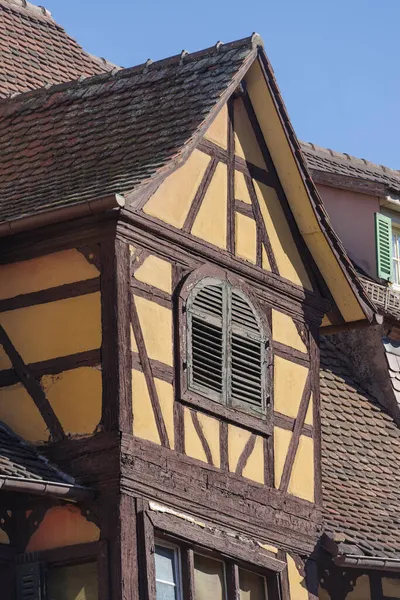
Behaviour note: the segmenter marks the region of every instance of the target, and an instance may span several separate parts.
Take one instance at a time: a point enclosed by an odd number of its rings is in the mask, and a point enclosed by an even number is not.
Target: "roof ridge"
[[[13,8],[24,9],[30,12],[34,13],[34,17],[42,16],[40,17],[45,17],[49,19],[54,22],[55,22],[50,11],[43,6],[39,5],[35,5],[30,2],[26,0],[0,0],[0,4],[9,5]]]
[[[24,92],[11,95],[0,99],[0,113],[2,108],[18,103],[43,96],[47,97],[53,94],[58,93],[79,87],[84,87],[105,82],[112,78],[126,78],[135,73],[152,71],[156,71],[175,64],[184,64],[202,59],[208,56],[212,53],[218,54],[239,48],[264,46],[260,35],[254,32],[251,36],[230,42],[225,44],[219,40],[214,46],[201,50],[189,54],[185,49],[179,54],[156,61],[149,59],[144,63],[126,68],[115,66],[111,71],[87,77],[77,79],[52,85],[47,85]],[[108,60],[88,54],[93,58],[99,61],[103,61],[107,64],[112,65]],[[26,0],[12,0],[11,1],[23,2]]]
[[[347,153],[335,151],[329,148],[322,147],[311,142],[300,141],[300,143],[302,150],[309,150],[324,153],[328,155],[329,157],[337,160],[341,160],[354,163],[354,162],[361,163],[365,166],[381,172],[388,175],[393,174],[398,178],[400,175],[400,169],[398,170],[378,164],[363,158],[356,157]]]

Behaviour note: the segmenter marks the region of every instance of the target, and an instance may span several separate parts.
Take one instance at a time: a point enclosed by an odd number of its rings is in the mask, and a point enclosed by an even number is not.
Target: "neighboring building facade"
[[[380,521],[370,519],[366,535],[361,513],[383,510],[383,502],[367,502],[382,489],[381,467],[384,460],[387,479],[395,480],[399,439],[397,426],[353,378],[336,342],[320,341],[320,325],[327,333],[374,323],[374,308],[332,227],[308,173],[259,36],[120,71],[85,54],[46,13],[21,0],[0,0],[0,16],[6,23],[4,64],[17,76],[6,75],[0,106],[0,582],[4,597],[19,600],[232,600],[361,599],[371,587],[372,599],[396,597],[397,527],[379,547]],[[379,430],[368,459],[377,466],[376,489],[368,491],[375,477],[364,478],[360,460],[345,435],[346,424],[357,449]],[[349,547],[376,557],[381,546],[387,554],[372,573],[350,569]],[[27,52],[36,59],[34,81],[14,63],[16,40],[26,48],[33,36],[36,45]],[[34,91],[37,85],[59,82],[61,65],[67,79],[90,75],[94,77]],[[392,483],[391,506],[396,503],[397,486]],[[384,439],[388,439],[386,454],[379,451]],[[352,470],[345,470],[350,454]]]

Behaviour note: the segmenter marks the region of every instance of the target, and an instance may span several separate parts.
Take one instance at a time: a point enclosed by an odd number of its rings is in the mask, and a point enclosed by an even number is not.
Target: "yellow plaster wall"
[[[355,321],[365,318],[362,310],[338,262],[321,230],[308,196],[306,188],[302,180],[301,176],[271,95],[269,91],[259,65],[256,61],[246,75],[247,88],[265,140],[267,144],[290,206],[300,230],[310,250],[334,297],[339,309],[348,321]]]
[[[296,454],[288,487],[288,492],[293,495],[314,503],[314,448],[312,438],[302,435],[300,435],[299,444]]]
[[[159,444],[161,443],[149,394],[144,374],[136,370],[132,370],[132,399],[133,421],[133,435],[150,441]]]
[[[293,418],[296,418],[308,373],[308,368],[275,355],[274,360],[274,409],[279,412]]]
[[[173,365],[172,323],[172,311],[156,303],[138,296],[134,298],[144,339],[149,358],[157,360],[171,366]]]
[[[227,167],[224,163],[219,163],[205,195],[205,196],[193,225],[191,233],[197,237],[202,239],[222,249],[226,249],[227,239]]]
[[[131,347],[131,351],[138,353],[138,349],[135,336],[133,331],[132,324],[130,327],[130,335]]]
[[[49,438],[49,433],[46,424],[43,419],[33,400],[22,385],[19,383],[12,386],[0,388],[0,420],[5,422],[13,431],[28,441],[32,442],[47,441]]]
[[[264,270],[271,271],[271,268],[268,256],[264,247],[263,245],[262,247],[262,267]]]
[[[382,579],[382,585],[383,595],[392,598],[396,598],[400,599],[400,579],[384,577]]]
[[[245,178],[243,173],[235,169],[234,190],[235,188],[235,199],[240,200],[250,205],[251,204],[251,200],[246,183]]]
[[[227,146],[228,117],[227,105],[225,104],[221,109],[217,116],[211,125],[208,129],[204,137],[209,140],[215,143],[226,150]]]
[[[173,450],[175,441],[174,438],[174,397],[172,384],[159,379],[155,377],[155,384],[160,405],[166,428],[170,446]]]
[[[312,287],[301,258],[294,241],[291,231],[276,193],[275,189],[253,180],[256,193],[263,219],[271,244],[280,275],[295,284],[311,290]]]
[[[52,507],[47,511],[37,530],[32,535],[26,548],[26,552],[33,552],[46,550],[73,545],[98,541],[100,538],[100,530],[95,524],[87,520],[76,506],[70,505]]]
[[[321,600],[331,600],[330,596],[326,590],[321,587],[319,587],[318,594],[318,599]]]
[[[8,298],[70,283],[97,277],[100,273],[95,266],[89,263],[83,254],[75,249],[71,249],[20,262],[0,266],[0,299]]]
[[[257,166],[266,170],[266,166],[259,146],[242,100],[240,99],[236,99],[234,105],[235,154],[247,160]]]
[[[307,354],[307,349],[298,332],[295,324],[292,318],[288,315],[287,315],[274,309],[272,311],[272,334],[274,340],[298,350]]]
[[[255,220],[237,212],[235,215],[236,224],[235,233],[235,252],[237,256],[246,260],[256,265],[257,240],[256,235],[256,224]]]
[[[357,578],[356,584],[353,590],[346,596],[346,600],[369,600],[370,596],[371,596],[370,591],[369,577],[365,574]]]
[[[0,323],[5,329],[12,342],[26,363],[35,362],[101,347],[101,330],[100,293],[93,293],[73,298],[69,298],[45,304],[31,306],[11,311],[0,313]]]
[[[101,419],[102,405],[102,377],[101,370],[94,367],[82,367],[54,375],[45,375],[41,380],[42,386],[50,403],[66,434],[90,434],[95,432]]]
[[[290,596],[291,600],[309,600],[308,591],[306,587],[304,578],[298,570],[295,562],[293,558],[287,553],[288,577],[289,578]]]
[[[228,456],[229,470],[235,473],[239,459],[243,451],[246,444],[251,436],[251,432],[236,426],[229,424],[228,427]],[[246,465],[242,473],[244,477],[260,483],[264,483],[264,464],[263,441],[261,437],[257,436],[256,442],[253,451],[249,457]]]
[[[144,207],[144,212],[180,229],[182,228],[190,208],[193,199],[200,184],[211,157],[195,149],[184,165],[174,172],[163,182]]]
[[[311,392],[309,404],[306,414],[305,419],[305,424],[313,426],[313,395]]]
[[[250,479],[259,483],[263,484],[265,483],[264,474],[264,452],[263,437],[257,436],[254,448],[248,459],[245,467],[242,472],[243,477]]]
[[[0,344],[0,370],[10,369],[12,368],[12,364],[2,346]]]
[[[194,427],[189,407],[184,407],[184,421],[185,443],[185,451],[186,455],[201,461],[203,462],[207,462],[207,457],[200,439]]]
[[[150,285],[168,293],[171,294],[172,290],[172,264],[153,255],[146,258],[142,265],[136,270],[134,277],[139,281]]]
[[[220,467],[220,446],[219,442],[220,438],[219,433],[220,429],[220,425],[219,421],[200,412],[197,412],[197,416],[201,428],[209,446],[214,466]],[[185,451],[187,455],[207,463],[207,459],[200,439],[194,427],[190,411],[186,406],[184,412],[185,438]]]
[[[274,427],[274,462],[275,484],[275,488],[279,488],[286,458],[290,442],[292,436],[292,432],[278,427]]]
[[[0,529],[0,544],[6,544],[6,545],[10,544],[10,542],[8,534],[2,529]]]

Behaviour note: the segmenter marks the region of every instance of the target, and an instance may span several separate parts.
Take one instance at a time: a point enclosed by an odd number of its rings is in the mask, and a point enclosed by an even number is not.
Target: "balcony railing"
[[[400,318],[400,291],[395,290],[389,285],[386,286],[379,283],[360,276],[362,284],[370,298],[377,307],[381,307],[386,312],[391,313]]]

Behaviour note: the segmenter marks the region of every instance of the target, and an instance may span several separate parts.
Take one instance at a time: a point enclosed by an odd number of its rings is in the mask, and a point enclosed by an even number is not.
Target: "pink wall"
[[[374,213],[379,211],[379,198],[361,193],[348,191],[322,185],[317,186],[335,231],[341,240],[349,256],[353,260],[372,277],[376,277],[376,262]]]

